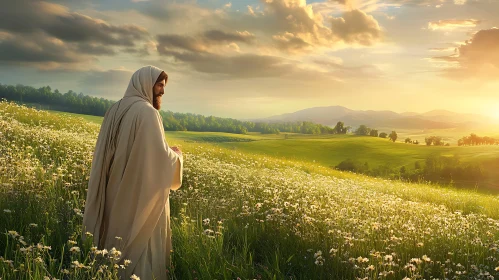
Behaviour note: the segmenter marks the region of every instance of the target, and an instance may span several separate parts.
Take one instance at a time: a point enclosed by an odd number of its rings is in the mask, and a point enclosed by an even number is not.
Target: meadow
[[[399,137],[395,143],[387,139],[375,137],[348,135],[312,135],[292,133],[272,134],[249,133],[244,135],[218,132],[166,131],[166,138],[180,143],[185,142],[209,142],[221,147],[252,154],[258,154],[264,156],[317,163],[329,167],[334,167],[346,159],[355,159],[363,163],[368,162],[370,166],[374,167],[386,164],[395,169],[401,168],[414,169],[415,162],[423,160],[429,156],[435,154],[449,157],[458,156],[464,163],[482,163],[487,171],[493,175],[499,167],[498,155],[499,151],[499,146],[486,145],[457,147],[457,139],[476,131],[458,129],[422,130],[404,130],[398,131]],[[451,146],[426,146],[423,139],[432,135],[444,136],[445,141],[452,140]],[[103,121],[101,117],[53,111],[55,113],[70,116],[81,117],[91,122],[99,124]],[[402,143],[406,137],[410,137],[414,140],[419,140],[419,145]],[[479,130],[480,135],[496,136],[495,131],[490,132]],[[392,128],[385,128],[386,132]]]
[[[247,135],[230,137],[248,139],[242,142],[217,133],[206,134],[204,140],[189,132],[166,132],[168,145],[180,145],[184,153],[184,180],[182,188],[171,193],[173,256],[172,279],[493,279],[499,277],[499,196],[423,184],[410,184],[332,170],[320,153],[309,158],[287,157],[282,147],[272,147],[273,142],[291,142],[299,153],[309,154],[310,150],[299,150],[312,140],[314,144],[324,141],[324,145],[341,145],[330,139],[271,139],[278,136]],[[99,128],[98,120],[85,119],[68,114],[56,114],[0,101],[0,228],[5,235],[0,241],[0,278],[5,279],[115,279],[116,270],[127,268],[114,264],[114,259],[120,254],[119,249],[103,251],[81,242],[81,228],[86,188],[93,151]],[[388,145],[408,148],[406,143],[379,143]],[[258,153],[251,145],[263,145]]]

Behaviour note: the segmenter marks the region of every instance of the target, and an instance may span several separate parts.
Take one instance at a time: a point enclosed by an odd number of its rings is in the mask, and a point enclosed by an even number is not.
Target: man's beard
[[[153,107],[157,109],[158,110],[160,110],[161,104],[161,97],[160,95],[156,95],[154,96],[153,97]]]

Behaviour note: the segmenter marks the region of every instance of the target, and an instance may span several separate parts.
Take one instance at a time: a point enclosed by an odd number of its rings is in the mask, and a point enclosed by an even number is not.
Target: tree
[[[430,146],[431,145],[433,141],[432,137],[425,137],[425,142],[427,146]]]
[[[481,137],[473,133],[469,135],[471,136],[465,136],[462,138],[458,140],[458,146],[480,145],[497,145],[499,144],[499,140],[487,136]]]
[[[412,143],[411,138],[406,138],[405,141],[405,143]]]
[[[378,130],[376,129],[372,129],[370,132],[370,136],[377,137],[378,137],[379,133],[378,135]]]
[[[369,135],[371,129],[369,128],[365,125],[360,125],[359,128],[356,129],[355,134],[358,135]]]
[[[383,132],[379,134],[379,137],[382,138],[387,138],[388,134],[384,132]]]
[[[436,146],[440,146],[444,145],[444,142],[443,142],[441,137],[435,136],[430,136],[425,138],[426,145],[428,146],[432,145],[432,144]]]
[[[438,137],[436,135],[433,139],[433,144],[436,146],[442,146],[444,144],[441,138],[442,137]]]
[[[392,131],[390,135],[389,136],[390,139],[394,142],[395,142],[398,136],[397,135],[396,131]]]
[[[334,128],[335,129],[333,129],[336,134],[346,134],[347,130],[347,128],[345,127],[343,122],[339,121]]]

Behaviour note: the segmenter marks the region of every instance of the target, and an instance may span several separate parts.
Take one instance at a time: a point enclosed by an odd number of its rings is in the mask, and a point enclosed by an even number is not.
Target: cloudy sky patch
[[[491,102],[499,103],[497,95],[499,71],[499,26],[499,19],[489,11],[499,10],[499,1],[479,0],[271,0],[227,1],[220,0],[136,1],[103,0],[67,1],[17,0],[4,2],[0,15],[0,82],[6,84],[20,83],[37,87],[47,85],[65,92],[69,90],[116,100],[122,97],[132,73],[142,66],[152,64],[164,69],[169,75],[164,104],[165,110],[239,118],[265,117],[316,106],[340,105],[359,110],[425,111],[443,109],[469,113],[491,114]],[[476,100],[477,88],[484,101]]]

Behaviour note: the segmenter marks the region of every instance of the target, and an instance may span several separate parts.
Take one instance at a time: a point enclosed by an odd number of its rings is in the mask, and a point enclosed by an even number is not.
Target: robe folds
[[[82,240],[86,241],[88,232],[92,234],[92,242],[97,248],[111,250],[113,247],[122,252],[117,264],[123,264],[124,260],[132,261],[125,269],[120,269],[120,279],[128,279],[134,274],[142,279],[167,279],[167,269],[170,264],[171,236],[169,195],[172,188],[177,189],[182,185],[183,158],[170,148],[165,139],[162,117],[153,106],[153,87],[162,70],[153,66],[145,66],[136,71],[133,75],[123,98],[111,106],[106,113],[97,140],[92,162],[84,211]]]

